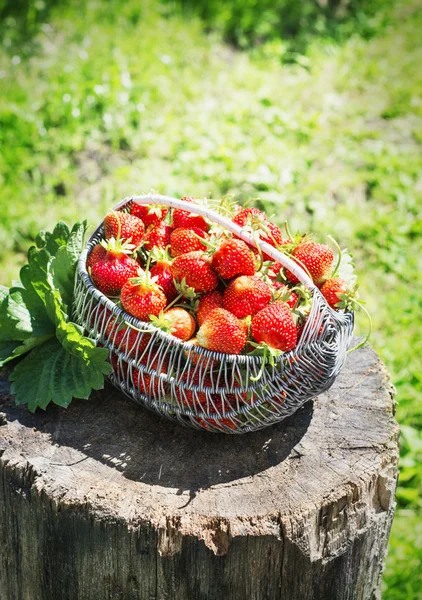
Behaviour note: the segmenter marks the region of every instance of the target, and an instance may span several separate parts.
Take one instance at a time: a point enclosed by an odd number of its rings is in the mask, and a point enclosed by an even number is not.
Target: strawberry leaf
[[[104,348],[95,348],[88,364],[84,359],[67,352],[57,339],[51,339],[35,349],[16,366],[9,378],[12,382],[11,393],[16,396],[15,400],[18,405],[26,405],[32,413],[39,407],[45,409],[51,401],[60,406],[67,407],[73,398],[87,399],[93,389],[102,389],[104,381],[104,376],[110,372],[111,367],[107,361],[108,351]]]
[[[69,228],[65,222],[61,221],[55,225],[53,232],[49,232],[41,231],[37,236],[35,240],[36,246],[40,249],[45,247],[48,252],[53,256],[55,255],[58,249],[66,244],[70,234]]]
[[[350,283],[352,287],[356,284],[357,278],[354,272],[354,266],[353,259],[347,249],[343,249],[341,255],[341,262],[336,274],[336,278],[337,277],[341,278]]]
[[[21,342],[17,341],[4,342],[0,342],[0,367],[2,367],[8,362],[30,351],[34,348],[42,344],[53,336],[55,334],[47,334],[43,336],[33,337],[26,339]]]
[[[59,289],[63,300],[67,306],[71,305],[73,291],[75,270],[76,264],[83,247],[83,241],[87,226],[86,220],[85,222],[75,224],[67,240],[65,245],[61,245],[58,249],[54,259],[51,264],[51,268],[54,285]]]

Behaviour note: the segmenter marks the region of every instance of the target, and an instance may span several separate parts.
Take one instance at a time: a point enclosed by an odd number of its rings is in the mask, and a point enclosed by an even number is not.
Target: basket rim
[[[75,277],[81,276],[86,292],[90,294],[124,323],[136,330],[141,329],[152,333],[171,344],[181,347],[188,353],[200,356],[205,359],[231,362],[243,365],[261,366],[263,357],[244,354],[230,354],[209,350],[200,346],[194,346],[188,342],[183,341],[156,327],[151,323],[140,320],[118,306],[108,297],[96,288],[86,268],[86,260],[91,250],[98,242],[103,231],[103,223],[100,224],[91,235],[78,259]],[[344,327],[348,327],[354,312],[350,311],[338,312],[331,308],[316,285],[309,291],[314,299],[317,295],[329,310],[332,318]],[[305,333],[310,326],[314,313],[318,310],[317,303],[313,301],[310,313],[306,321],[302,336],[298,343],[293,349],[283,353],[273,359],[276,365],[285,360],[304,345]],[[128,196],[115,206],[113,210],[119,209],[132,201],[135,196]],[[161,196],[151,194],[149,197],[157,202]],[[187,210],[190,206],[186,202]]]

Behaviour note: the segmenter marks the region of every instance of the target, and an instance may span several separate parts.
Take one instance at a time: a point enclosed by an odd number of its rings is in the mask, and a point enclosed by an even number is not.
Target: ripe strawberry
[[[321,288],[321,292],[327,301],[330,307],[340,309],[349,309],[353,307],[353,297],[354,291],[352,286],[345,280],[341,278],[332,278],[325,281]]]
[[[167,386],[167,382],[160,382],[160,375],[168,373],[168,361],[166,357],[156,356],[153,360],[147,363],[147,356],[141,359],[141,364],[147,367],[148,371],[133,368],[132,372],[132,376],[135,387],[143,394],[154,399],[161,395],[163,385]]]
[[[230,282],[224,292],[223,301],[223,305],[225,309],[233,313],[236,317],[241,318],[255,314],[267,305],[271,300],[271,288],[257,276],[240,276]]]
[[[165,248],[170,245],[170,235],[173,229],[168,225],[162,222],[161,222],[156,225],[149,227],[145,234],[144,239],[144,247],[147,251],[151,251],[155,247],[161,248]]]
[[[245,208],[242,208],[237,212],[233,218],[233,222],[243,227],[252,223],[259,223],[267,219],[266,215],[258,209],[254,207],[249,207]]]
[[[108,243],[104,242],[104,247],[106,251],[105,257],[94,263],[91,268],[91,278],[96,287],[107,296],[117,296],[128,279],[137,275],[139,267],[138,263],[132,258],[127,255],[129,247],[120,243],[114,239],[110,239]]]
[[[212,382],[209,376],[198,371],[194,372],[193,377],[185,371],[181,378],[181,382],[187,386],[185,387],[175,387],[176,396],[180,404],[187,406],[205,409],[207,402],[207,395],[205,391],[201,391],[205,388],[211,388]],[[195,390],[189,389],[193,386],[200,386],[201,390]]]
[[[291,310],[286,303],[277,302],[267,306],[260,311],[252,318],[251,329],[252,335],[256,342],[260,343],[263,342],[272,348],[284,351],[291,350],[296,345],[297,337],[297,331]]]
[[[237,275],[254,275],[256,268],[255,257],[246,243],[239,239],[225,239],[220,245],[212,257],[212,265],[216,272],[224,279],[231,279]]]
[[[176,307],[160,313],[157,317],[150,316],[150,320],[152,324],[166,332],[184,341],[189,340],[194,334],[196,327],[196,322],[192,315],[186,310],[182,308]]]
[[[196,318],[199,326],[201,326],[211,311],[217,308],[223,308],[223,295],[220,291],[216,290],[203,295],[199,300],[196,314]]]
[[[177,228],[186,228],[190,229],[193,227],[197,227],[204,231],[209,231],[209,225],[206,221],[201,215],[197,215],[186,210],[175,208],[172,214],[172,227],[176,229]],[[186,197],[181,198],[182,201],[194,203],[195,198]]]
[[[217,308],[212,311],[202,325],[197,333],[197,337],[198,343],[203,347],[215,351],[232,354],[240,354],[247,340],[247,329],[244,323],[235,317],[234,314],[223,308]]]
[[[150,273],[140,271],[140,275],[127,281],[123,287],[121,293],[121,302],[124,309],[129,313],[143,321],[148,321],[151,314],[156,316],[163,310],[167,303],[167,299],[163,291],[152,279]]]
[[[170,251],[172,258],[190,252],[200,250],[206,250],[206,246],[195,236],[199,236],[203,238],[208,238],[209,236],[201,229],[195,226],[194,226],[189,229],[185,228],[177,228],[172,231],[170,237]]]
[[[105,237],[108,241],[111,238],[119,239],[122,241],[130,241],[135,247],[139,246],[143,239],[145,230],[144,224],[141,219],[131,214],[119,211],[110,211],[104,219],[104,229]]]
[[[142,205],[135,202],[133,202],[130,208],[130,214],[134,215],[142,220],[145,226],[148,227],[152,225],[156,225],[164,220],[167,214],[168,209],[164,206],[157,204]]]
[[[171,271],[174,277],[180,283],[184,278],[188,287],[192,287],[197,292],[206,292],[213,291],[218,286],[218,278],[211,266],[208,257],[201,251],[193,251],[179,256],[175,258],[171,266]]]
[[[163,290],[166,296],[169,301],[173,300],[178,294],[174,284],[173,275],[171,271],[171,267],[170,262],[166,262],[163,260],[157,262],[150,270],[151,276],[155,278],[156,282]]]
[[[105,248],[102,244],[98,243],[92,249],[86,260],[86,267],[88,270],[97,262],[105,258],[106,253],[106,249]]]
[[[147,346],[151,338],[151,335],[147,333],[142,333],[130,327],[122,326],[116,333],[111,340],[115,349],[121,351],[127,356],[134,358],[141,355]]]
[[[289,287],[284,284],[277,281],[272,284],[274,289],[277,290],[273,294],[274,301],[279,301],[286,302],[290,308],[294,308],[298,300],[298,296],[295,292],[291,291]]]
[[[214,368],[217,368],[219,364],[218,360],[213,358],[202,356],[204,355],[194,352],[190,352],[189,350],[185,350],[184,353],[185,356],[193,365],[202,364],[204,369],[208,372]],[[200,346],[196,337],[193,337],[186,342],[190,346]]]
[[[283,243],[281,230],[277,225],[267,219],[266,215],[259,209],[252,207],[242,209],[236,213],[232,221],[242,227],[246,227],[253,231],[258,232],[260,239],[272,246],[277,248]],[[272,260],[270,256],[264,253],[263,255],[265,260]]]
[[[312,241],[308,241],[300,244],[292,251],[292,258],[297,259],[301,265],[305,266],[314,282],[319,285],[328,278],[332,269],[334,258],[334,254],[330,247],[323,244],[319,244]],[[297,283],[299,280],[294,274],[287,270],[286,275],[292,283]]]

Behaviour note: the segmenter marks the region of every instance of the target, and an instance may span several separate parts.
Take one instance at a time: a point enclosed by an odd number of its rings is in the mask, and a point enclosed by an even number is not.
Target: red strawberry
[[[223,296],[221,292],[216,290],[203,295],[199,300],[196,314],[196,318],[199,326],[201,326],[211,311],[217,308],[223,308]]]
[[[233,222],[237,224],[242,227],[253,222],[257,222],[258,224],[263,221],[267,219],[265,214],[257,208],[253,207],[248,207],[246,208],[242,208],[237,212],[233,218]]]
[[[137,275],[139,267],[138,263],[132,258],[127,255],[128,247],[120,243],[114,239],[105,244],[106,255],[91,266],[91,278],[97,288],[107,296],[117,296],[128,279]]]
[[[327,279],[321,288],[321,293],[325,298],[330,307],[340,309],[348,309],[353,307],[353,296],[354,292],[353,287],[345,280],[341,278],[330,278],[332,279]]]
[[[212,257],[212,265],[216,272],[224,279],[231,279],[237,275],[254,275],[256,268],[255,257],[246,243],[239,239],[225,239],[220,245]]]
[[[122,241],[130,241],[135,247],[139,246],[143,239],[145,230],[144,224],[141,219],[131,214],[119,211],[110,211],[104,219],[104,229],[105,237],[108,241],[110,238],[119,239]]]
[[[200,386],[201,390],[206,387],[211,388],[212,382],[209,376],[198,371],[195,371],[193,377],[186,372],[182,375],[181,382],[186,385],[189,380],[189,387],[175,387],[176,396],[179,402],[180,403],[186,406],[201,408],[197,405],[203,405],[202,408],[207,404],[207,395],[205,391],[195,390],[190,389],[191,386]]]
[[[171,227],[162,222],[158,223],[158,224],[151,227],[146,231],[144,238],[144,248],[149,251],[156,247],[161,248],[165,248],[170,245],[170,235],[172,231]]]
[[[172,258],[190,252],[200,250],[206,250],[206,246],[195,236],[199,236],[203,238],[208,238],[209,236],[201,229],[195,226],[189,229],[185,228],[177,228],[172,231],[170,237],[170,251]]]
[[[160,313],[157,317],[150,316],[150,320],[152,324],[166,332],[184,341],[189,340],[193,335],[196,328],[196,324],[195,320],[189,312],[182,308],[176,307]]]
[[[260,311],[252,318],[251,329],[252,335],[256,342],[260,343],[263,342],[273,348],[284,351],[291,350],[296,345],[297,337],[297,331],[291,310],[286,303],[277,302],[267,306]]]
[[[116,350],[119,350],[127,356],[134,358],[141,355],[151,339],[151,335],[147,333],[142,333],[130,327],[122,326],[112,338],[113,345]]]
[[[295,292],[291,291],[289,287],[284,284],[277,281],[272,284],[276,291],[273,293],[274,301],[279,301],[286,302],[290,308],[294,308],[298,300],[298,296]]]
[[[173,300],[178,294],[174,284],[173,275],[171,271],[171,263],[164,259],[158,261],[150,270],[151,277],[155,278],[156,282],[163,290],[166,296],[169,301]]]
[[[160,387],[160,374],[166,374],[168,370],[168,362],[166,357],[160,357],[156,356],[152,361],[147,364],[147,356],[141,359],[141,364],[147,367],[148,370],[153,372],[142,371],[134,367],[132,371],[132,376],[135,387],[143,394],[149,397],[156,398],[161,395],[162,385]],[[163,386],[166,386],[165,381]]]
[[[164,220],[167,214],[168,209],[164,206],[157,204],[142,205],[135,202],[133,202],[130,208],[130,213],[141,219],[146,227],[148,227],[151,225],[156,225]]]
[[[86,260],[86,265],[87,269],[93,268],[91,267],[94,266],[92,265],[106,257],[106,249],[102,244],[98,243],[92,249]]]
[[[332,269],[334,258],[334,254],[330,247],[326,245],[316,243],[312,241],[308,241],[300,244],[292,251],[292,258],[297,259],[300,265],[304,265],[308,271],[311,277],[316,284],[320,284],[328,278]],[[286,275],[291,282],[296,283],[300,280],[294,274],[287,270]]]
[[[247,207],[249,208],[244,208],[237,212],[232,221],[242,227],[247,227],[253,231],[257,231],[261,240],[274,247],[278,247],[283,244],[282,233],[279,227],[267,219],[266,215],[258,209],[253,207]],[[272,260],[270,256],[264,253],[264,260]]]
[[[190,352],[187,350],[184,351],[185,356],[193,365],[202,364],[204,365],[204,369],[208,371],[214,368],[217,368],[220,362],[216,359],[211,359],[210,357],[206,357],[201,354],[194,352]],[[192,337],[192,338],[186,342],[191,346],[196,346],[196,347],[200,346],[196,337]]]
[[[212,291],[218,286],[218,278],[211,266],[207,256],[201,251],[193,251],[179,256],[175,258],[171,266],[171,270],[174,278],[181,282],[185,279],[187,286],[191,287],[197,292],[205,292]]]
[[[190,229],[193,227],[197,227],[204,231],[209,231],[209,225],[206,221],[201,215],[197,215],[186,210],[175,208],[172,215],[172,224],[173,228],[186,228]],[[194,198],[183,197],[181,199],[182,201],[194,203]]]
[[[203,347],[215,351],[232,354],[240,354],[246,343],[247,337],[247,329],[244,323],[238,319],[230,312],[222,308],[217,308],[212,311],[202,325],[197,333],[197,337],[198,343]]]
[[[230,282],[225,290],[223,298],[223,306],[237,317],[242,318],[256,313],[266,306],[271,300],[271,288],[257,276],[240,276]]]
[[[163,310],[167,303],[167,299],[163,291],[151,278],[150,273],[146,272],[141,273],[139,276],[128,280],[123,287],[121,293],[121,302],[124,309],[129,313],[143,321],[148,321],[150,315],[158,315]]]

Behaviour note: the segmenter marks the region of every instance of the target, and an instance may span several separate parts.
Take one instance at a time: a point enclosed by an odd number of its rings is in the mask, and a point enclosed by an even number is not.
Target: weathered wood
[[[385,369],[372,349],[363,349],[352,354],[333,388],[313,403],[308,403],[285,423],[245,436],[228,436],[185,429],[138,407],[107,386],[106,392],[96,394],[88,401],[75,401],[67,411],[53,406],[35,415],[15,406],[4,392],[0,426],[0,600],[276,600],[355,600],[376,598],[393,514],[398,452],[393,393]]]

